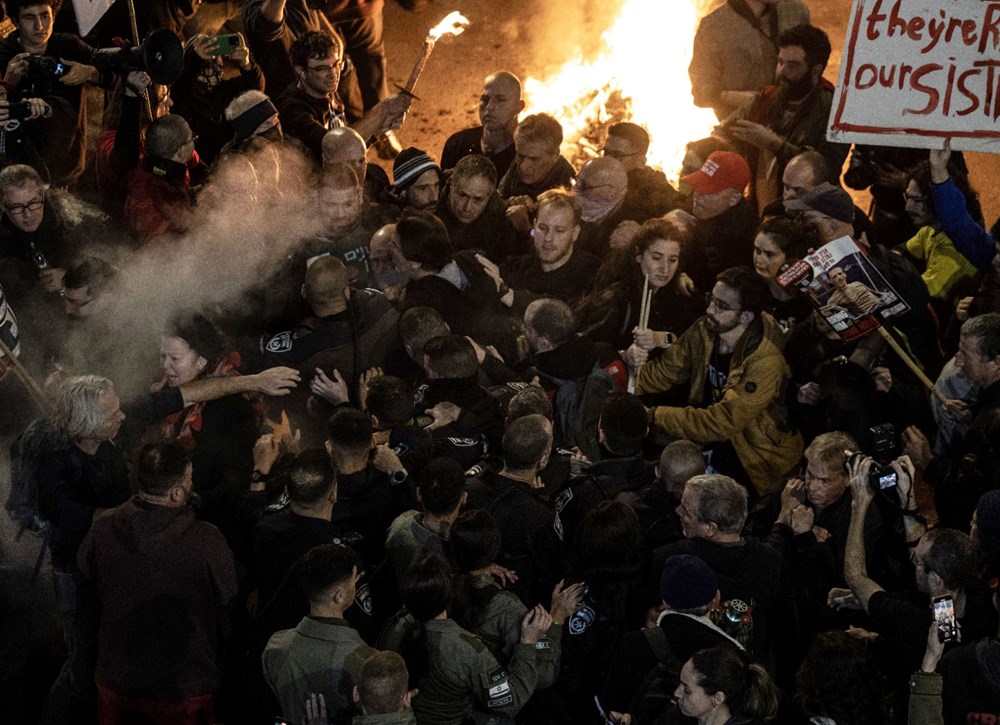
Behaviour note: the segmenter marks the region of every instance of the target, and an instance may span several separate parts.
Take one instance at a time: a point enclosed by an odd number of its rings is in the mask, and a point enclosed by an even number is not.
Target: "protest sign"
[[[908,305],[860,250],[850,237],[845,236],[830,242],[780,273],[776,279],[783,288],[796,287],[804,294],[845,342],[851,342],[880,327],[882,321],[902,314],[909,310]]]
[[[1000,152],[1000,15],[1000,0],[854,0],[827,134],[830,141],[924,148],[941,148],[944,138],[951,138],[954,149]]]

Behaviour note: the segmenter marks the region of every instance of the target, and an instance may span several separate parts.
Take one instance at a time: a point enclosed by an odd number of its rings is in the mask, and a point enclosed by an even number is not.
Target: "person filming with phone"
[[[844,562],[845,576],[849,589],[834,589],[829,592],[828,605],[838,609],[862,609],[869,615],[871,631],[852,628],[852,634],[877,641],[873,649],[880,654],[884,673],[904,692],[911,673],[920,669],[924,657],[929,626],[935,619],[942,637],[949,642],[975,639],[995,633],[994,615],[986,587],[978,579],[978,557],[976,545],[968,535],[954,529],[938,528],[927,530],[917,510],[913,488],[914,468],[907,455],[896,458],[889,466],[898,479],[894,492],[879,493],[871,483],[872,458],[855,454],[848,463],[852,501],[851,519]],[[866,544],[863,523],[867,512],[877,495],[897,495],[902,508],[904,529],[910,553],[917,596],[911,591],[888,593],[868,576],[865,563]]]

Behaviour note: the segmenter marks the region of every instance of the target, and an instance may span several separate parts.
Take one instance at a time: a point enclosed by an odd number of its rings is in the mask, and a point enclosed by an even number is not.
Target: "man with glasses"
[[[47,185],[35,169],[25,165],[11,165],[0,171],[0,201],[4,215],[0,223],[0,258],[3,267],[0,278],[12,299],[16,300],[36,286],[47,292],[58,292],[73,253],[75,234],[60,212],[55,195],[50,199]]]
[[[607,255],[610,248],[626,245],[637,230],[637,224],[645,219],[635,219],[624,214],[624,205],[628,189],[628,176],[624,165],[616,159],[607,156],[589,160],[582,166],[573,184],[573,191],[581,208],[581,229],[577,244],[581,249],[601,258]]]
[[[323,138],[329,130],[350,125],[367,143],[388,131],[400,128],[412,98],[408,94],[397,93],[376,104],[364,117],[350,123],[338,91],[346,65],[343,48],[338,38],[331,33],[323,31],[310,31],[296,39],[289,51],[297,81],[285,89],[277,100],[282,126],[286,133],[302,142],[310,151],[317,161],[321,161]]]
[[[628,192],[624,205],[626,218],[644,221],[664,214],[681,205],[682,199],[677,191],[669,182],[663,172],[647,165],[647,154],[651,137],[643,127],[628,121],[610,125],[603,151],[604,156],[619,161],[626,169],[628,176]]]
[[[707,299],[706,313],[657,359],[641,366],[637,374],[636,395],[670,391],[686,397],[686,405],[653,407],[649,410],[650,422],[670,437],[689,439],[704,447],[712,470],[729,475],[747,487],[753,497],[770,492],[778,480],[797,465],[802,451],[802,439],[789,421],[783,397],[790,373],[782,352],[781,330],[774,319],[764,311],[771,297],[765,281],[749,267],[734,267],[720,273]]]

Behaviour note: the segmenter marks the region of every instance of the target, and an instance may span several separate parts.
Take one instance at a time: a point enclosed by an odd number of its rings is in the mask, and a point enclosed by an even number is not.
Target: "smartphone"
[[[31,116],[32,110],[30,105],[25,101],[20,102],[11,102],[8,107],[9,119],[12,120],[26,120]]]
[[[241,44],[240,36],[237,34],[225,34],[214,37],[215,43],[214,49],[211,52],[212,55],[228,55],[238,48]]]
[[[958,638],[958,628],[954,608],[954,599],[950,596],[940,596],[933,599],[933,607],[934,617],[937,624],[939,641],[944,642],[949,642]]]

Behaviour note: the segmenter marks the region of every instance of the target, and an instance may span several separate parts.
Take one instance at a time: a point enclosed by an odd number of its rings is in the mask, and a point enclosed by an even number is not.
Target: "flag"
[[[73,4],[78,24],[80,36],[86,36],[94,27],[104,15],[114,2],[114,0],[73,0]]]
[[[0,287],[0,339],[16,356],[20,356],[20,347],[16,317],[7,302],[2,287]],[[0,351],[0,381],[4,377],[8,369],[12,368],[12,364]]]

